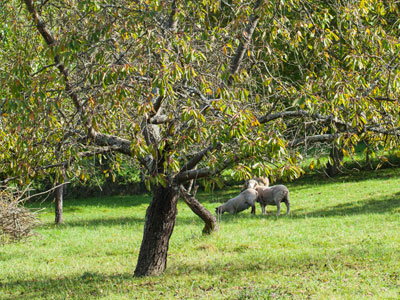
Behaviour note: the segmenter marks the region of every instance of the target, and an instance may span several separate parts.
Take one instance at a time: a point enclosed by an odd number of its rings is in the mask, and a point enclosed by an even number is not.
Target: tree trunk
[[[63,217],[63,201],[64,197],[65,185],[63,184],[56,188],[55,195],[56,193],[55,206],[55,223],[57,224],[61,224],[64,222]],[[62,173],[64,180],[65,183],[67,180],[65,173],[65,168],[62,169]]]
[[[218,224],[215,216],[209,211],[196,199],[194,195],[192,195],[182,186],[180,186],[180,189],[182,197],[186,204],[190,207],[193,212],[197,215],[204,221],[205,225],[203,229],[203,234],[210,234],[214,231],[218,231]]]
[[[63,184],[56,188],[55,193],[55,224],[62,224],[63,222],[63,200],[64,192],[66,188],[66,186],[67,185]],[[64,179],[64,183],[66,182],[66,177],[65,168],[62,169],[62,174]]]
[[[330,156],[332,163],[333,164],[329,163],[327,164],[326,173],[330,176],[332,177],[338,174],[340,164],[343,159],[343,154],[342,149],[337,148],[337,146],[335,145],[333,145],[330,154]]]
[[[137,277],[161,274],[165,270],[167,262],[167,255],[170,237],[174,228],[177,212],[177,204],[179,196],[178,187],[174,186],[162,187],[160,186],[155,188],[154,196],[146,212],[143,240],[140,249],[137,265],[134,274]]]
[[[64,185],[60,185],[62,186],[57,187],[55,193],[55,224],[62,224],[63,222],[63,199],[64,189]]]
[[[367,167],[369,167],[372,171],[373,167],[370,155],[371,152],[369,143],[365,142],[366,148],[366,163]]]

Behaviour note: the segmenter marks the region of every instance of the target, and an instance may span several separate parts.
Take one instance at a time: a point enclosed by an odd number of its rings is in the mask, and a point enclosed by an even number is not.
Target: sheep
[[[229,200],[220,206],[215,209],[217,215],[223,214],[225,212],[229,212],[227,213],[234,214],[240,212],[247,209],[247,208],[252,207],[251,212],[253,214],[255,214],[255,204],[258,194],[258,192],[254,189],[247,189],[243,191],[239,194],[239,195]]]
[[[269,182],[268,178],[264,177],[258,177],[254,178],[245,182],[245,184],[243,186],[242,191],[243,191],[249,188],[249,183],[251,180],[256,181],[258,186],[264,186],[268,187],[269,186]]]
[[[289,191],[287,187],[283,185],[277,185],[269,187],[262,186],[258,185],[257,181],[253,180],[249,180],[249,188],[254,188],[258,192],[258,196],[255,202],[259,202],[262,210],[262,214],[265,215],[267,210],[265,209],[266,205],[273,205],[277,206],[277,217],[280,213],[280,205],[282,201],[286,204],[287,210],[286,214],[289,214],[290,210]]]

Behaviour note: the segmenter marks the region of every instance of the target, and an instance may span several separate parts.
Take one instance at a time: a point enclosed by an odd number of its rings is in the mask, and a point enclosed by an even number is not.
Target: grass
[[[0,247],[0,300],[15,299],[183,299],[400,299],[400,169],[387,169],[374,172],[360,172],[354,175],[329,179],[310,177],[288,184],[291,194],[292,212],[290,216],[275,217],[276,207],[269,207],[269,216],[261,216],[259,206],[255,217],[246,211],[236,215],[222,215],[220,232],[207,236],[200,235],[204,224],[180,201],[177,222],[170,244],[167,270],[162,276],[148,278],[133,278],[133,273],[141,241],[146,207],[151,198],[147,195],[69,200],[65,203],[65,224],[61,226],[53,225],[52,203],[43,203],[45,209],[41,216],[43,225],[37,230],[38,235],[23,243],[11,244]],[[226,190],[210,193],[200,193],[199,198],[211,211],[221,202],[238,192],[239,187],[233,187]]]

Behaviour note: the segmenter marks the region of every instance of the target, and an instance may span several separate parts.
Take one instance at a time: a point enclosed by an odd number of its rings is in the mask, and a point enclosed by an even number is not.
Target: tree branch
[[[394,99],[387,97],[369,97],[367,98],[372,100],[379,101],[393,102],[397,102],[399,101],[398,99]]]
[[[213,176],[220,173],[224,170],[240,160],[246,159],[249,155],[243,156],[237,156],[235,155],[234,157],[226,160],[224,162],[219,168],[213,169],[205,167],[200,169],[190,170],[178,173],[174,178],[174,182],[180,184],[187,181],[194,179],[202,178],[206,177]]]
[[[288,147],[293,148],[298,146],[302,144],[308,144],[320,142],[330,142],[340,136],[340,134],[321,134],[323,135],[307,136],[303,138],[299,138],[289,142]]]
[[[81,152],[77,154],[77,158],[82,158],[95,155],[112,152],[116,149],[113,147],[105,147],[105,148],[94,150],[96,151],[89,151]],[[45,170],[53,168],[64,167],[73,163],[76,159],[74,156],[71,160],[61,161],[63,162],[36,167],[34,169],[35,172],[43,170]],[[0,184],[6,184],[11,181],[19,178],[21,176],[14,176],[0,181]]]
[[[254,14],[252,15],[248,25],[247,26],[243,34],[243,39],[241,40],[235,55],[234,56],[231,62],[230,69],[230,75],[228,79],[228,85],[231,85],[233,78],[233,77],[238,70],[245,54],[245,53],[249,47],[252,37],[252,36],[260,18],[259,16],[254,13]],[[261,0],[257,0],[257,1],[253,9],[254,12],[255,12],[257,8],[258,8],[261,2]]]
[[[208,152],[209,152],[215,149],[219,149],[221,146],[221,144],[219,143],[215,145],[211,145],[207,148],[202,150],[193,156],[193,157],[187,164],[183,166],[181,170],[178,174],[177,176],[179,176],[179,174],[192,169],[206,156]]]
[[[298,110],[294,111],[285,111],[272,114],[267,114],[263,116],[258,118],[258,122],[261,124],[267,123],[274,120],[281,118],[290,117],[305,117],[309,116],[309,113],[303,110]]]
[[[171,12],[169,16],[168,25],[169,30],[174,31],[176,30],[177,24],[177,20],[176,16],[177,12],[177,0],[173,0],[172,4],[171,5]]]
[[[195,197],[195,196],[190,194],[190,192],[185,189],[183,185],[180,185],[180,193],[185,203],[190,207],[193,212],[197,215],[204,221],[205,225],[203,229],[203,233],[205,234],[209,234],[214,231],[218,231],[218,226],[217,222],[216,217],[201,204]]]

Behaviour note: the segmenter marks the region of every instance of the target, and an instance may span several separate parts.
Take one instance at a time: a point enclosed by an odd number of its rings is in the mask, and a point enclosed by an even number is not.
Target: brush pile
[[[37,216],[37,211],[33,211],[23,206],[25,199],[22,194],[8,188],[6,189],[0,189],[0,245],[6,243],[15,242],[33,235],[33,230],[39,223]]]

